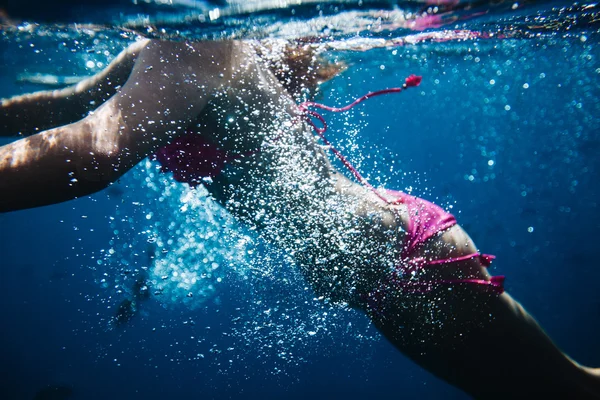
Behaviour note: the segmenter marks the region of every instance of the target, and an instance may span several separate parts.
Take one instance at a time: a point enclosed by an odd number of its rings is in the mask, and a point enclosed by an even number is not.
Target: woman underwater
[[[153,155],[177,180],[194,185],[202,183],[225,208],[295,259],[306,278],[320,295],[364,311],[379,330],[402,352],[432,373],[477,398],[600,398],[600,370],[581,366],[560,351],[528,313],[503,290],[501,277],[491,278],[486,269],[492,257],[479,254],[472,240],[449,213],[428,202],[399,192],[374,189],[363,182],[355,183],[334,169],[307,120],[308,104],[297,105],[293,96],[340,72],[341,66],[319,64],[310,50],[271,43],[241,42],[168,42],[143,40],[132,44],[100,74],[64,90],[19,96],[2,102],[0,117],[0,135],[30,135],[0,148],[0,212],[56,203],[103,190],[145,157]],[[403,88],[418,84],[418,78],[411,77]],[[102,104],[85,117],[92,104]]]

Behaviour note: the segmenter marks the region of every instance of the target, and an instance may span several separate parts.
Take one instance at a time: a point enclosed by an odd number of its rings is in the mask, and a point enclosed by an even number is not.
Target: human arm
[[[0,148],[0,211],[8,211],[56,203],[92,193],[102,189],[117,179],[133,166],[181,133],[206,105],[215,92],[229,82],[230,72],[231,42],[205,42],[192,45],[181,42],[149,42],[140,54],[129,78],[120,92],[81,121],[46,131],[14,142]]]
[[[148,44],[149,40],[142,40],[133,43],[120,53],[105,69],[93,76],[85,79],[74,85],[58,90],[43,91],[21,95],[6,99],[0,100],[0,136],[30,135],[44,130],[71,123],[81,119],[91,110],[103,103],[109,98],[115,94],[119,87],[125,83],[133,68],[140,51]]]

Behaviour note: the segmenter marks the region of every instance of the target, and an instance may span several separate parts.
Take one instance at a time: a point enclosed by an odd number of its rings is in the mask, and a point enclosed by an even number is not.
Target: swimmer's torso
[[[293,101],[270,71],[261,63],[251,47],[236,42],[232,50],[232,83],[212,97],[209,103],[192,126],[194,130],[213,141],[216,146],[238,156],[226,164],[225,168],[218,176],[207,182],[207,188],[223,206],[247,224],[260,230],[262,236],[296,259],[305,275],[320,295],[341,301],[356,303],[360,297],[372,289],[376,282],[394,266],[398,251],[398,239],[402,232],[395,214],[390,208],[370,199],[370,193],[360,186],[351,182],[333,169],[323,149],[304,123],[299,120]]]

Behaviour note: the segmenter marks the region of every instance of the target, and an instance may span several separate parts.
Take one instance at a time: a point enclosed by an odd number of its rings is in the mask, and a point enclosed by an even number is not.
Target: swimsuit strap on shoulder
[[[474,253],[456,257],[450,257],[445,259],[433,260],[427,260],[422,257],[417,257],[411,258],[408,262],[411,266],[410,270],[437,267],[442,265],[464,261],[477,258],[480,262],[482,266],[486,267],[486,268],[490,266],[492,261],[496,258],[494,255],[486,254],[482,254],[478,252]]]

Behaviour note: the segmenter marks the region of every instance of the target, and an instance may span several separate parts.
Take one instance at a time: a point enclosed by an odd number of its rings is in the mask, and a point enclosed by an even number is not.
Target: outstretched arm
[[[93,76],[83,80],[75,85],[59,90],[44,91],[21,95],[0,101],[0,136],[30,135],[48,129],[74,122],[81,119],[91,110],[103,103],[109,98],[115,94],[119,87],[125,83],[132,70],[140,51],[148,44],[148,40],[141,40],[132,44],[119,54],[104,70]]]
[[[103,189],[140,161],[181,133],[200,112],[215,93],[230,81],[232,43],[212,42],[191,44],[170,42],[150,42],[141,52],[130,76],[122,90],[83,120],[22,139],[0,148],[0,211],[8,211],[50,204],[71,199]]]

